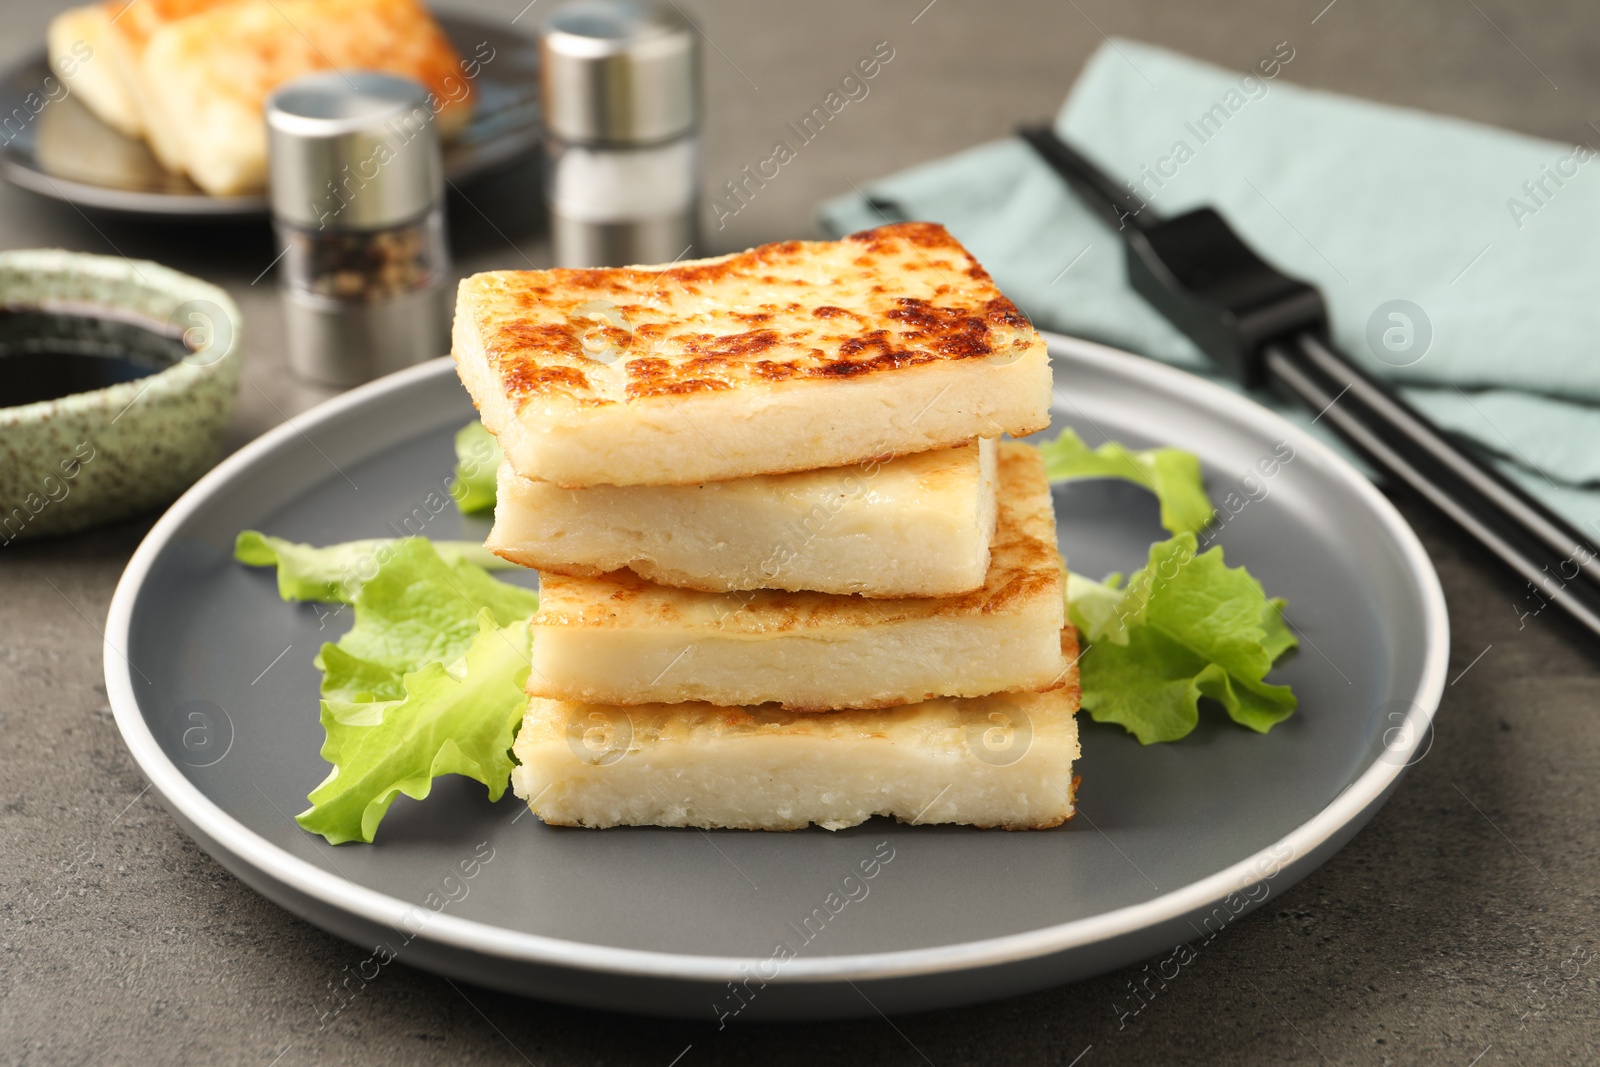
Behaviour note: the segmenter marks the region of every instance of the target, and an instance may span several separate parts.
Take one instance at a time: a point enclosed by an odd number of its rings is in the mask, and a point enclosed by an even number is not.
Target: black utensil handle
[[[1561,607],[1594,633],[1600,636],[1600,559],[1592,543],[1533,498],[1458,446],[1383,383],[1367,375],[1314,333],[1306,332],[1265,347],[1265,366],[1272,383],[1305,403],[1373,463],[1423,496],[1524,578],[1538,599]]]
[[[1161,221],[1160,214],[1080,154],[1074,147],[1058,137],[1050,127],[1042,125],[1029,125],[1019,128],[1017,135],[1032,147],[1080,197],[1115,230],[1144,230]]]

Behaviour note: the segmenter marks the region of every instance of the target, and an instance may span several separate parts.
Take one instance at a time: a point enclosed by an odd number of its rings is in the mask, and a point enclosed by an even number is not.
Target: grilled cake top
[[[659,396],[679,398],[767,383],[856,380],[913,367],[985,359],[1002,363],[1018,357],[1037,341],[1035,330],[977,262],[941,225],[903,222],[829,242],[788,241],[717,258],[656,267],[487,272],[469,277],[461,285],[458,309],[475,327],[496,385],[518,410],[533,400],[597,407]]]
[[[271,90],[299,75],[327,69],[374,70],[414,78],[435,96],[442,133],[453,129],[471,108],[472,82],[461,69],[459,56],[441,28],[418,0],[237,0],[231,3],[209,3],[204,0],[163,0],[159,6],[150,5],[130,33],[135,40],[149,34],[148,44],[159,51],[164,70],[146,70],[146,77],[159,78],[180,69],[207,93],[258,111]],[[151,1],[140,0],[135,10]]]
[[[152,35],[164,27],[184,18],[236,3],[239,0],[106,0],[99,5],[123,39],[137,51],[141,51]]]

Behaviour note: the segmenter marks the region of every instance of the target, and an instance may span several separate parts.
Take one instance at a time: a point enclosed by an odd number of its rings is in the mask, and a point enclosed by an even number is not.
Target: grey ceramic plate
[[[162,168],[142,141],[130,139],[100,121],[72,95],[40,105],[46,95],[41,87],[50,72],[43,49],[0,74],[0,115],[31,117],[7,128],[0,150],[0,176],[25,189],[80,206],[135,215],[215,218],[265,216],[268,204],[264,195],[210,196],[187,179]],[[464,181],[530,151],[540,143],[537,55],[532,39],[504,26],[460,15],[437,14],[437,19],[462,57],[486,59],[472,85],[479,95],[474,115],[461,134],[444,148],[445,175],[452,182]]]
[[[1425,740],[1444,681],[1448,623],[1436,576],[1414,535],[1384,498],[1343,461],[1282,419],[1216,386],[1124,353],[1054,337],[1058,424],[1137,445],[1175,444],[1201,455],[1213,498],[1237,507],[1217,539],[1273,593],[1287,597],[1303,646],[1277,670],[1302,698],[1299,713],[1265,737],[1208,716],[1182,743],[1142,748],[1118,728],[1084,722],[1080,816],[1058,830],[1018,833],[873,822],[842,832],[757,833],[646,829],[567,830],[545,827],[511,795],[491,805],[477,783],[445,778],[426,801],[397,800],[372,846],[329,847],[291,822],[322,775],[314,652],[348,626],[348,617],[278,600],[272,575],[231,561],[234,534],[246,527],[316,544],[411,531],[442,538],[481,537],[485,524],[461,519],[443,495],[452,464],[451,434],[474,414],[447,361],[434,361],[346,394],[265,435],[209,473],[158,522],[132,560],[111,604],[106,643],[107,688],[123,738],[169,811],[209,853],[268,898],[375,954],[492,987],[611,1009],[711,1018],[747,1003],[740,1018],[837,1016],[915,1010],[998,997],[1096,974],[1218,933],[1237,915],[1291,885],[1349,839],[1385,799]],[[1153,500],[1134,486],[1094,481],[1057,488],[1060,539],[1072,567],[1094,576],[1136,566],[1161,533]],[[1293,452],[1271,479],[1254,472],[1259,459]]]

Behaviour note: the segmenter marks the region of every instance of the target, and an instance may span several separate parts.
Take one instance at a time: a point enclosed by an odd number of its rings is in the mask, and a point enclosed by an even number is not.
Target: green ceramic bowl
[[[0,409],[0,546],[21,539],[65,533],[130,515],[170,501],[214,463],[237,390],[240,368],[240,320],[236,305],[222,289],[151,262],[50,250],[0,251],[0,310],[62,311],[147,325],[155,331],[181,333],[189,354],[176,350],[164,370],[102,388]]]

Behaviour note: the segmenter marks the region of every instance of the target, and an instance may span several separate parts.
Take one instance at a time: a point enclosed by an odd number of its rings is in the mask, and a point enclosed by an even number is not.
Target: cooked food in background
[[[452,347],[459,374],[516,473],[570,487],[598,485],[687,485],[754,475],[847,466],[878,457],[952,447],[977,438],[1029,434],[1048,426],[1051,380],[1045,342],[965,249],[936,223],[905,223],[873,229],[833,242],[784,242],[718,258],[654,267],[487,272],[463,280],[459,292]]]
[[[485,545],[502,558],[552,574],[591,577],[625,568],[646,579],[674,586],[717,592],[764,588],[887,597],[954,595],[980,589],[989,570],[990,543],[995,527],[995,441],[985,438],[965,445],[843,467],[682,486],[597,486],[572,490],[517,475],[508,463],[500,464],[494,526]]]
[[[593,827],[628,825],[787,830],[814,824],[836,831],[881,814],[914,824],[955,823],[1010,829],[1041,829],[1058,825],[1074,815],[1072,762],[1079,756],[1077,725],[1078,681],[1073,667],[1060,688],[1044,693],[1002,693],[970,699],[935,699],[908,706],[807,715],[767,706],[735,709],[697,702],[620,707],[533,698],[512,749],[520,764],[512,770],[512,787],[547,824]],[[1078,657],[1071,628],[1061,631],[1058,653],[1069,664]]]
[[[1038,690],[1061,684],[1065,672],[1057,638],[1064,623],[1064,569],[1057,545],[1051,495],[1038,449],[1006,441],[998,445],[997,518],[988,574],[981,589],[951,597],[880,599],[819,593],[764,590],[714,594],[656,585],[625,571],[593,578],[543,575],[528,688],[532,695],[609,705],[699,700],[730,707],[775,702],[799,710],[884,707],[939,696],[975,696],[999,691]]]
[[[126,57],[128,48],[113,21],[116,10],[110,2],[65,10],[52,19],[47,29],[46,52],[52,70],[97,118],[129,138],[141,138],[145,132],[136,92],[126,72],[132,61]],[[165,5],[163,0],[151,6],[159,8]]]
[[[108,117],[107,122],[123,132],[144,138],[158,162],[170,172],[186,171],[181,132],[162,119],[145,68],[145,54],[152,38],[162,30],[189,17],[231,5],[238,0],[157,0],[153,4],[140,0],[107,0],[83,11],[97,11],[105,21],[102,37],[112,74],[124,87],[126,98],[132,103],[132,121],[135,127],[131,132]],[[96,98],[85,96],[85,104],[96,111]]]
[[[440,133],[448,137],[464,125],[472,107],[472,89],[453,47],[424,7],[414,0],[133,0],[109,2],[66,11],[51,24],[49,53],[58,73],[97,116],[128,136],[143,136],[164,168],[185,174],[213,196],[260,191],[266,180],[265,98],[278,86],[301,75],[329,68],[378,71],[414,78],[435,96]],[[59,61],[80,38],[94,53],[68,76]]]
[[[104,184],[108,181],[121,186],[171,190],[178,193],[192,192],[192,184],[180,174],[175,174],[162,167],[142,141],[117,134],[85,107],[52,107],[42,109],[36,120],[33,151],[37,162],[54,177],[91,184]]]

